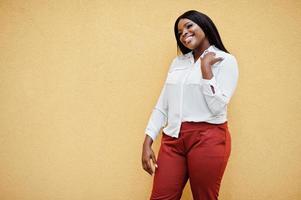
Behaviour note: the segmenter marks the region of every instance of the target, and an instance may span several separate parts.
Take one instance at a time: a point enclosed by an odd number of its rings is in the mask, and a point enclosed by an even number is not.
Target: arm
[[[150,136],[153,141],[155,140],[161,129],[161,128],[165,126],[167,122],[167,103],[166,94],[165,90],[166,86],[165,83],[162,89],[158,100],[152,112],[147,125],[145,132],[148,136]]]
[[[168,118],[168,105],[166,93],[166,85],[167,75],[166,77],[163,88],[162,87],[161,92],[156,104],[152,112],[145,130],[145,134],[150,137],[148,140],[146,136],[146,138],[148,144],[152,144],[152,143],[156,138],[160,131],[164,126],[166,126]],[[172,60],[168,71],[170,71],[177,60],[177,57]],[[151,137],[152,141],[150,141]]]
[[[219,71],[217,76],[212,75],[211,71],[203,75],[202,81],[203,85],[202,90],[206,101],[209,108],[213,114],[219,114],[229,102],[231,97],[236,89],[238,78],[238,69],[237,62],[234,56],[232,54],[231,56],[222,61]]]
[[[158,167],[155,154],[151,147],[152,144],[154,140],[155,140],[161,129],[161,128],[167,124],[168,114],[167,116],[168,110],[168,105],[166,95],[166,79],[164,85],[161,91],[161,92],[156,104],[149,119],[147,126],[145,130],[145,139],[143,144],[142,159],[142,163],[143,169],[147,171],[150,175],[152,175],[154,171],[151,167],[151,163],[150,160],[152,160],[156,168],[158,168]],[[170,70],[172,66],[176,59],[176,57],[172,62],[169,68],[169,70]]]
[[[153,142],[159,133],[161,128],[166,125],[167,119],[167,100],[165,97],[165,83],[164,85],[156,105],[155,106],[149,119],[149,121],[145,130],[145,139],[143,144],[142,155],[142,163],[143,169],[149,173],[151,176],[154,172],[154,171],[151,166],[151,160],[156,168],[159,168],[158,167],[155,154],[151,147]]]
[[[159,168],[158,167],[155,154],[151,147],[153,142],[159,133],[160,129],[166,124],[167,120],[167,105],[165,95],[165,83],[164,85],[156,105],[155,106],[149,119],[148,125],[147,126],[145,130],[145,139],[143,144],[142,153],[142,163],[143,169],[149,173],[151,176],[154,172],[154,171],[151,166],[151,160],[156,168]]]

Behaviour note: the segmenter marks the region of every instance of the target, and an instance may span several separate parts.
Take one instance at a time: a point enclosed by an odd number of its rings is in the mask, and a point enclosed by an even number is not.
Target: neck
[[[206,39],[207,40],[203,40],[205,41],[201,43],[199,47],[195,48],[193,51],[193,53],[195,60],[198,59],[199,56],[202,55],[203,52],[210,47],[210,44],[208,40]]]

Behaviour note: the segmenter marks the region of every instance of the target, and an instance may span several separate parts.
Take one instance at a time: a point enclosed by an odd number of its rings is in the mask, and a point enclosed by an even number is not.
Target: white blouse
[[[213,78],[209,79],[203,79],[200,64],[200,58],[194,63],[194,58],[192,51],[186,54],[178,56],[172,60],[163,88],[155,106],[150,116],[145,132],[148,135],[154,140],[160,132],[162,127],[164,133],[172,137],[178,138],[181,125],[181,122],[188,121],[200,122],[202,121],[215,124],[219,124],[227,121],[227,105],[236,88],[238,80],[238,67],[236,59],[234,56],[219,49],[212,44],[208,49],[206,49],[201,56],[202,59],[207,52],[214,52],[216,53],[215,57],[223,57],[224,59],[214,64],[212,67]],[[214,94],[210,86],[210,85],[214,87]]]

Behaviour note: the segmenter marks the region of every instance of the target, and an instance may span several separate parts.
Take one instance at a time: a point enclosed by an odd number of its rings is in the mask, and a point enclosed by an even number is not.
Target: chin
[[[191,50],[194,50],[196,47],[193,45],[190,45],[188,46],[185,47]]]
[[[197,44],[194,43],[194,42],[190,42],[192,43],[186,44],[184,45],[182,42],[183,46],[184,46],[189,49],[191,50],[195,50],[193,49],[197,48]]]

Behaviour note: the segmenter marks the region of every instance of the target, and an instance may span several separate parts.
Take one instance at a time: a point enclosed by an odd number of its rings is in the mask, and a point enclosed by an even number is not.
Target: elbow
[[[210,106],[209,108],[210,112],[214,115],[218,115],[224,112],[225,110],[226,104],[222,104],[224,105],[220,105],[216,106],[217,105],[213,106]]]

